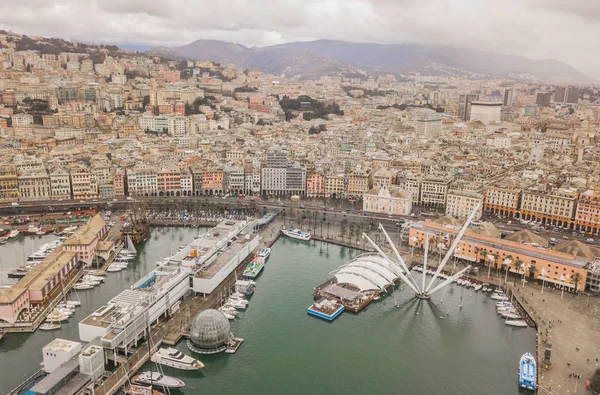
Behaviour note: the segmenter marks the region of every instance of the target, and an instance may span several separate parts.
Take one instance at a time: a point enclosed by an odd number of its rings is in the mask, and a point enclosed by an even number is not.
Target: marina
[[[298,388],[291,393],[319,392],[329,381],[323,371],[353,376],[347,382],[336,384],[335,390],[350,393],[370,392],[369,384],[352,378],[364,373],[364,368],[349,366],[340,361],[358,357],[362,359],[378,358],[381,350],[392,350],[390,363],[406,366],[428,366],[428,374],[435,374],[459,393],[480,393],[499,394],[516,393],[514,376],[501,373],[513,369],[524,347],[535,347],[535,333],[526,328],[507,337],[502,328],[509,329],[499,320],[493,320],[495,303],[480,292],[467,299],[462,310],[458,308],[460,288],[453,284],[444,298],[444,310],[449,309],[451,315],[440,321],[434,305],[418,303],[398,285],[377,303],[370,305],[358,315],[342,315],[330,326],[307,316],[306,309],[312,302],[312,287],[337,268],[358,256],[358,251],[317,242],[307,243],[281,237],[274,246],[268,267],[257,281],[251,307],[239,313],[240,318],[231,322],[231,331],[244,340],[244,345],[233,357],[223,353],[201,357],[205,365],[203,377],[194,377],[184,371],[164,367],[164,374],[182,379],[185,383],[182,393],[210,392],[236,393],[239,377],[247,377],[247,386],[256,392],[273,391],[289,392],[289,388]],[[109,275],[103,284],[104,303],[115,296],[115,280],[137,283],[142,274],[155,267],[155,262],[162,259],[170,244],[175,246],[187,243],[197,235],[197,229],[155,230],[157,238],[152,237],[142,248],[138,258],[123,272]],[[421,391],[443,393],[447,386],[436,387],[438,383],[415,379],[412,369],[391,371],[380,367],[368,371],[374,380],[383,383],[383,391],[391,391],[399,385],[415,394]],[[85,311],[90,314],[89,305],[99,308],[98,302],[90,300],[95,294],[98,299],[98,290],[91,290],[81,294],[82,308],[75,311],[74,318],[55,331],[35,333],[35,338],[45,335],[64,337]],[[301,366],[276,363],[288,353],[310,356],[313,361],[329,361],[326,366],[319,362],[308,371],[314,379],[309,382],[292,374]],[[460,373],[452,368],[458,359],[462,367],[476,373],[467,387],[452,378]],[[441,347],[447,348],[453,362],[443,358],[433,364],[422,357],[424,353],[433,352]],[[340,345],[352,341],[354,349],[340,349],[340,355],[324,354],[330,345]],[[389,343],[390,334],[397,331],[413,339]],[[180,342],[174,347],[189,355],[185,342]],[[141,372],[156,370],[153,364],[148,363],[141,367]],[[283,345],[287,350],[284,355],[273,344]],[[367,339],[360,335],[367,328],[372,335]],[[487,371],[494,371],[494,377],[482,379]],[[3,340],[2,346],[15,340],[12,336]],[[486,358],[485,367],[477,362],[479,358]],[[79,340],[76,329],[70,339]],[[498,355],[491,362],[486,355]],[[30,365],[35,370],[36,361],[31,361]],[[269,380],[250,379],[261,376]],[[293,288],[293,293],[281,292]],[[0,358],[7,354],[3,348]],[[188,236],[179,239],[186,231]]]

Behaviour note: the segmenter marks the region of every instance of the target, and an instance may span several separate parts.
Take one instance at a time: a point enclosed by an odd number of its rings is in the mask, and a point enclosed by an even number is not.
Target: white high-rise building
[[[417,119],[416,126],[416,131],[418,136],[439,137],[441,133],[442,129],[442,120],[441,115],[435,112],[426,112],[428,113],[419,114]]]

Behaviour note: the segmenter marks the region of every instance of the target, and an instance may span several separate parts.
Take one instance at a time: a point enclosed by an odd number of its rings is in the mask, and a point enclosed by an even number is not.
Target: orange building
[[[512,261],[509,271],[516,274],[523,274],[523,267],[516,267],[519,260],[526,268],[526,274],[530,280],[536,280],[563,286],[574,291],[576,283],[578,290],[584,290],[586,282],[588,261],[570,254],[524,244],[476,233],[472,228],[465,232],[454,253],[454,256],[471,262],[485,263],[486,255],[497,255],[495,266],[499,266],[507,259]],[[409,234],[409,245],[423,249],[425,242],[425,235],[430,234],[429,246],[434,246],[440,242],[449,247],[459,232],[459,227],[449,227],[433,221],[426,221],[411,227]],[[437,238],[436,242],[432,242],[433,237]]]
[[[311,173],[307,175],[307,197],[325,197],[325,175],[318,173]]]
[[[222,170],[207,170],[202,172],[202,189],[205,195],[218,195],[223,193],[224,172]]]
[[[185,104],[180,102],[181,103],[176,103],[174,108],[174,112],[184,116],[186,115],[185,112]]]
[[[574,223],[574,228],[575,230],[597,235],[600,230],[600,191],[592,190],[588,190],[580,195],[577,204]]]
[[[157,172],[157,182],[158,186],[159,196],[179,196],[181,193],[181,171],[177,168],[164,168]]]
[[[174,108],[172,104],[165,102],[163,102],[158,105],[159,114],[171,114],[174,112]]]

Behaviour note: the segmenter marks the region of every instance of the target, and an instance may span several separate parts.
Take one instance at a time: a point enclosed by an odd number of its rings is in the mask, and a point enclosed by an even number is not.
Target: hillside
[[[505,77],[511,73],[520,74],[530,74],[551,82],[582,83],[592,83],[592,79],[569,65],[556,60],[536,60],[514,55],[508,55],[486,51],[475,51],[469,49],[418,44],[387,44],[355,43],[340,41],[322,40],[306,42],[295,42],[273,46],[249,48],[238,44],[214,40],[198,40],[190,44],[180,47],[152,50],[156,53],[174,58],[185,59],[201,59],[232,63],[245,67],[275,74],[284,73],[288,76],[317,76],[327,74],[341,74],[356,73],[365,68],[375,71],[395,73],[406,72],[418,72],[435,73],[436,68],[450,68],[456,74],[477,73]]]

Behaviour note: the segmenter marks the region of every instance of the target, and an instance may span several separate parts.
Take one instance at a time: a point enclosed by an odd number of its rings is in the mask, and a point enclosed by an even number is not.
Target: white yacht
[[[152,361],[159,364],[182,370],[197,370],[203,368],[204,364],[198,360],[190,356],[189,356],[174,348],[161,348],[150,357]]]
[[[117,264],[118,263],[114,263],[110,265],[109,265],[107,269],[105,270],[108,272],[119,272],[123,270],[123,267]]]
[[[246,309],[249,303],[248,301],[240,299],[228,299],[226,304],[231,306],[232,307],[236,308],[234,309],[244,310]]]
[[[138,375],[133,377],[132,383],[137,384],[151,385],[155,387],[162,388],[181,388],[185,386],[185,383],[181,380],[170,376],[166,376],[158,372],[143,372]]]
[[[309,241],[311,238],[311,234],[306,232],[303,232],[298,229],[285,229],[280,231],[287,236],[291,238],[297,239],[305,241]]]
[[[9,233],[8,238],[12,239],[18,237],[20,233],[20,231],[16,229],[14,229]]]

